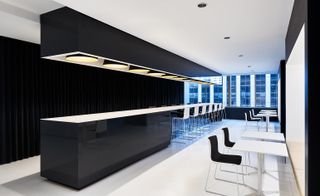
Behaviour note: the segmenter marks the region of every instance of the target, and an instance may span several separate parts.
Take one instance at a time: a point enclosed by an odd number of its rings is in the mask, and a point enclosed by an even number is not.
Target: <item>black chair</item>
[[[206,192],[210,193],[219,194],[221,195],[221,193],[214,192],[207,189],[208,181],[209,176],[211,171],[211,167],[213,162],[220,163],[229,164],[235,166],[237,171],[237,182],[230,181],[222,179],[216,177],[216,173],[217,171],[218,165],[216,165],[215,170],[214,178],[217,180],[224,181],[229,183],[233,183],[239,185],[237,186],[238,196],[239,194],[239,186],[240,184],[244,184],[244,176],[242,175],[242,179],[243,183],[239,183],[238,176],[239,175],[241,175],[238,171],[238,166],[240,166],[242,161],[242,156],[238,155],[224,154],[220,153],[218,149],[218,141],[217,136],[213,135],[215,136],[211,136],[208,138],[210,142],[210,155],[211,161],[212,161],[210,165],[209,170],[207,177],[206,184],[205,188]]]
[[[224,143],[226,147],[232,148],[235,144],[235,142],[231,142],[230,140],[229,129],[226,127],[222,128],[222,129],[224,133]]]
[[[260,126],[259,128],[259,122],[261,121],[260,117],[259,119],[257,118],[253,118],[251,114],[251,111],[249,111],[250,118],[248,118],[248,115],[245,111],[244,115],[245,113],[245,119],[246,123],[245,127],[247,130],[248,126],[248,122],[250,121],[254,121],[257,122],[257,127],[259,131]]]
[[[231,148],[235,145],[235,142],[233,142],[230,140],[230,136],[229,129],[226,127],[222,128],[222,129],[224,136],[224,144],[226,148],[226,152],[225,150],[224,153],[229,153]],[[245,175],[248,175],[247,168],[247,167],[251,167],[250,164],[251,160],[250,162],[250,154],[248,153],[244,153],[244,159],[245,165],[243,166],[246,166],[246,173],[242,173]],[[220,170],[226,172],[235,173],[235,172],[224,169],[221,168],[221,164],[220,166]]]

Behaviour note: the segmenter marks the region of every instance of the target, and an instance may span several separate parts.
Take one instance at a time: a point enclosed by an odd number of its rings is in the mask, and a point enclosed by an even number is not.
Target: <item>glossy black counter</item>
[[[171,120],[170,111],[162,112],[97,121],[78,123],[63,122],[46,120],[41,120],[41,176],[53,181],[78,189],[85,187],[106,176],[153,153],[166,147],[170,144],[171,132]]]

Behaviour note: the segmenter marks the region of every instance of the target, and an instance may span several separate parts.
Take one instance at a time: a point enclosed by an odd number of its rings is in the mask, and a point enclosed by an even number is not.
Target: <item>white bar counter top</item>
[[[66,116],[62,117],[48,118],[41,119],[41,120],[50,121],[64,122],[73,123],[82,123],[95,121],[111,119],[124,117],[140,115],[154,113],[170,111],[178,110],[190,107],[189,108],[197,106],[210,105],[210,103],[205,103],[201,104],[180,105],[171,106],[157,107],[129,110],[117,111],[101,113],[88,114],[80,115]]]

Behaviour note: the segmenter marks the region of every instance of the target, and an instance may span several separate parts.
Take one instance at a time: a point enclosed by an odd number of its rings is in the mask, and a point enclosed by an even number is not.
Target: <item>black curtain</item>
[[[120,72],[60,62],[40,59],[40,47],[39,45],[16,40],[0,36],[0,91],[1,95],[0,100],[0,147],[1,151],[0,160],[1,164],[33,156],[39,154],[39,123],[41,118],[103,112],[132,109],[145,108],[152,106],[175,105],[183,103],[183,83],[175,81],[167,80]]]

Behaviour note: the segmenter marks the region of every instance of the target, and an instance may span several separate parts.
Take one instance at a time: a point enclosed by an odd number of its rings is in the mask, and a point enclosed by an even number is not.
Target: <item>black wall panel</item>
[[[182,57],[166,50],[118,29],[67,7],[64,7],[41,15],[41,56],[44,57],[78,51],[125,62],[168,72],[192,77],[209,76],[218,76],[220,74],[199,64]]]
[[[281,127],[281,133],[283,133],[286,137],[286,61],[281,59],[279,68],[280,84],[280,107],[281,113],[280,111]]]
[[[293,8],[292,13],[289,24],[288,29],[286,36],[285,43],[286,56],[286,60],[288,60],[289,57],[296,41],[301,29],[303,25],[306,21],[307,17],[307,0],[295,0]]]
[[[0,37],[0,127],[0,164],[9,162],[25,158],[39,154],[39,128],[40,118],[113,111],[120,110],[144,108],[152,106],[175,105],[183,103],[183,83],[175,81],[162,79],[84,66],[42,59],[40,59],[40,46],[35,44],[24,42],[3,37]]]

